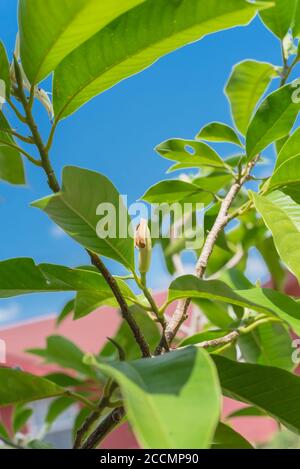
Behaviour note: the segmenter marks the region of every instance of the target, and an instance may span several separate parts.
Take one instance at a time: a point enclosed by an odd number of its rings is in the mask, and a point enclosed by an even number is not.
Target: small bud
[[[135,236],[135,247],[139,249],[139,273],[143,274],[147,273],[150,267],[151,262],[152,250],[152,244],[150,231],[148,225],[147,220],[142,219],[136,229]]]

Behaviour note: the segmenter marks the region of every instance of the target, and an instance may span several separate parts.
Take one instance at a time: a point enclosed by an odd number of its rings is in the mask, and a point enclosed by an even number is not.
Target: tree
[[[35,400],[54,398],[46,418],[47,428],[74,402],[82,404],[74,427],[74,448],[97,448],[110,431],[127,418],[141,446],[145,448],[198,448],[221,447],[250,448],[251,444],[220,419],[222,394],[250,404],[240,415],[269,415],[296,433],[300,431],[300,378],[295,375],[291,331],[300,335],[300,302],[282,292],[286,268],[299,279],[300,226],[299,171],[299,128],[291,133],[300,109],[299,81],[287,82],[300,57],[296,45],[300,29],[299,2],[277,0],[271,8],[267,2],[249,3],[243,0],[145,0],[107,1],[79,0],[71,2],[31,0],[19,0],[19,34],[14,55],[9,61],[4,44],[0,43],[0,77],[4,104],[0,116],[0,179],[13,184],[24,184],[23,157],[39,168],[52,193],[31,205],[42,210],[87,252],[91,265],[77,268],[50,264],[37,264],[27,257],[0,261],[0,298],[40,292],[72,291],[76,295],[61,312],[58,322],[72,313],[77,320],[105,304],[119,308],[123,319],[119,330],[97,356],[86,355],[73,343],[61,336],[49,336],[46,348],[29,351],[66,370],[74,369],[74,377],[64,371],[41,378],[14,369],[0,368],[0,406],[14,406],[13,433],[0,424],[0,438],[9,446],[19,446],[14,436],[24,425],[32,413],[27,404]],[[207,34],[248,23],[259,11],[263,23],[278,37],[282,50],[283,65],[279,68],[269,63],[246,60],[234,66],[225,89],[232,111],[232,126],[218,122],[208,123],[193,140],[173,139],[158,145],[157,152],[172,162],[171,172],[197,168],[197,174],[160,182],[146,191],[142,199],[151,204],[162,203],[188,209],[183,218],[174,211],[167,237],[162,236],[164,215],[158,219],[159,238],[155,238],[145,219],[136,227],[135,240],[130,236],[131,219],[112,182],[100,173],[71,166],[65,167],[61,183],[51,165],[51,151],[57,126],[95,96],[145,68],[164,55]],[[198,244],[192,246],[197,258],[194,275],[180,275],[171,282],[165,304],[158,306],[147,283],[153,242],[161,245],[170,274],[174,274],[181,254],[192,240],[183,227],[187,219]],[[251,284],[244,274],[248,253],[254,245],[262,254],[273,280],[273,290]],[[205,330],[183,338],[180,329],[187,318],[191,302],[197,305],[207,320]],[[259,166],[266,148],[275,144],[276,158],[274,172],[265,178],[259,177]],[[48,139],[44,140],[34,114],[36,99],[43,104],[50,116]],[[226,142],[239,148],[239,156],[224,158],[211,146],[216,142]],[[12,129],[5,114],[9,107],[31,134],[26,136]],[[113,259],[123,265],[129,273],[122,279],[107,269],[103,257]],[[38,84],[49,75],[53,84],[53,102]],[[204,207],[204,226],[197,225],[198,203]],[[165,312],[174,301],[178,304],[171,318]],[[137,296],[130,288],[129,280],[134,282],[141,292]],[[39,447],[39,442],[20,442],[25,447]],[[278,88],[265,96],[266,91],[272,81]],[[135,261],[134,248],[140,260]],[[119,234],[125,228],[126,236]]]

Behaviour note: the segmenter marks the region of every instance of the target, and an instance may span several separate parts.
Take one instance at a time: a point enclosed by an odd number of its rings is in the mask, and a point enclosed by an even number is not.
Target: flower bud
[[[139,249],[139,273],[143,274],[147,273],[150,267],[151,262],[152,250],[152,245],[151,236],[147,221],[146,219],[142,219],[136,229],[135,236],[135,247]]]

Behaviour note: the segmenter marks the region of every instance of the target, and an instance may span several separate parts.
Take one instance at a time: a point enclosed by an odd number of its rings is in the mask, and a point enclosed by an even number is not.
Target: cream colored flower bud
[[[150,267],[151,262],[152,250],[152,245],[151,236],[147,221],[146,219],[142,219],[136,229],[135,236],[135,245],[139,250],[139,273],[143,274],[147,273]]]

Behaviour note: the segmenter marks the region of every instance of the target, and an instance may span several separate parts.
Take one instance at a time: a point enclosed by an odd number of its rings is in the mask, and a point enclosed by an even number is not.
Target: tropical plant
[[[0,368],[0,405],[14,407],[12,430],[0,425],[0,438],[7,446],[37,448],[44,444],[36,441],[19,441],[17,435],[31,416],[30,402],[53,397],[45,422],[47,428],[75,401],[81,405],[74,427],[74,448],[97,448],[106,436],[127,419],[142,448],[251,448],[251,444],[231,428],[231,416],[224,422],[221,413],[222,395],[249,404],[248,415],[269,415],[294,432],[300,432],[300,378],[295,375],[291,332],[300,334],[300,303],[283,291],[286,269],[300,279],[300,160],[299,127],[291,133],[300,110],[299,81],[288,82],[291,73],[300,60],[297,44],[300,31],[300,6],[297,0],[253,3],[242,0],[107,0],[101,2],[93,0],[19,0],[19,31],[15,52],[8,55],[4,45],[0,42],[0,77],[5,93],[5,103],[0,114],[0,179],[21,186],[25,181],[23,159],[36,166],[47,180],[51,194],[31,204],[44,212],[86,251],[91,265],[75,268],[50,264],[38,264],[28,257],[0,261],[0,298],[43,292],[74,292],[74,299],[68,302],[58,318],[59,323],[72,314],[77,321],[105,304],[120,309],[122,320],[116,336],[108,341],[98,355],[87,355],[63,336],[49,336],[46,348],[29,350],[47,362],[59,365],[61,372],[39,377],[14,369]],[[201,203],[204,207],[204,243],[193,250],[197,259],[194,275],[176,275],[170,285],[165,303],[158,305],[147,281],[153,243],[161,245],[168,270],[174,276],[188,239],[173,237],[181,222],[174,216],[168,237],[151,240],[147,223],[143,219],[137,228],[135,242],[130,236],[100,237],[98,231],[100,217],[97,208],[102,202],[112,204],[117,214],[124,210],[114,184],[100,173],[72,166],[65,167],[61,181],[52,168],[51,152],[58,125],[94,97],[128,77],[143,70],[164,55],[208,34],[248,23],[257,15],[277,38],[282,50],[283,62],[280,66],[248,59],[234,66],[225,89],[232,112],[232,125],[218,122],[208,123],[193,140],[173,139],[156,146],[158,154],[172,162],[171,170],[180,176],[160,182],[146,191],[142,199],[152,204]],[[254,285],[244,275],[248,255],[253,246],[261,253],[272,277],[272,289]],[[205,327],[194,335],[184,336],[181,327],[187,319],[191,302],[206,319]],[[44,139],[35,116],[35,101],[40,101],[49,114],[49,135]],[[273,172],[261,179],[260,165],[264,160],[264,152],[271,144],[275,146]],[[129,274],[121,278],[109,271],[103,258],[110,258],[122,265]],[[226,142],[234,148],[232,157],[222,157],[215,148],[218,142]],[[24,133],[12,129],[5,114],[8,109],[13,111]],[[53,86],[53,101],[39,85],[49,76]],[[127,213],[122,221],[127,229],[132,223]],[[192,206],[190,216],[195,227],[196,208]],[[171,316],[166,309],[175,301],[176,309]],[[133,281],[141,294],[136,294],[130,289]],[[275,91],[265,94],[271,83]]]

